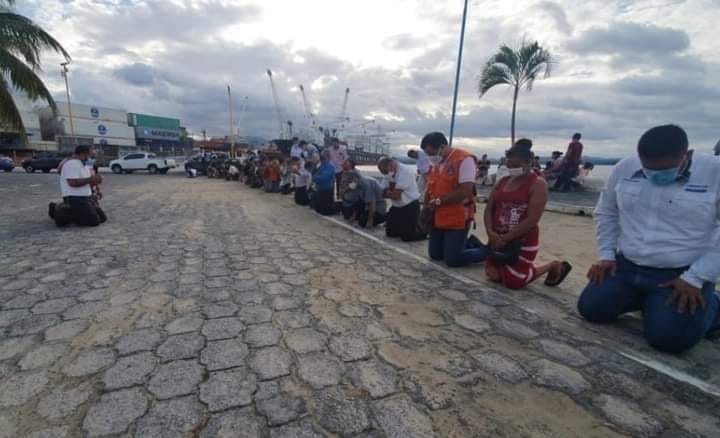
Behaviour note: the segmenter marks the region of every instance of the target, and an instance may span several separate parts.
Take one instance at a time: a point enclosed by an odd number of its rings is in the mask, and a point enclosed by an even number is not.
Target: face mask
[[[358,184],[355,182],[351,182],[350,184],[349,182],[348,188],[349,186],[350,190],[355,190],[357,188]]]
[[[432,166],[437,166],[441,163],[442,159],[442,157],[438,155],[434,155],[436,156],[428,156],[428,159]]]
[[[528,172],[523,168],[508,168],[508,175],[512,178],[516,178],[524,176]]]
[[[646,177],[652,184],[660,186],[664,186],[672,184],[677,181],[678,175],[679,177],[680,167],[669,168],[671,169],[658,170],[642,169]]]

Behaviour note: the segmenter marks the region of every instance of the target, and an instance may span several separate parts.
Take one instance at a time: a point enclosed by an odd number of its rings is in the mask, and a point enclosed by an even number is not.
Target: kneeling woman
[[[506,154],[509,175],[499,181],[490,196],[484,215],[484,223],[492,250],[486,262],[486,274],[492,281],[499,282],[511,289],[521,289],[536,279],[548,274],[544,284],[551,286],[557,286],[565,279],[571,269],[570,263],[555,261],[537,267],[534,262],[539,249],[539,223],[549,196],[546,181],[532,170],[534,155],[531,150],[532,142],[527,139],[519,139]]]

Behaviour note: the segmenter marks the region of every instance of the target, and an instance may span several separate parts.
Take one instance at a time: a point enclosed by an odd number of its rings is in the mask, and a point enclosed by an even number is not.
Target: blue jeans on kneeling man
[[[445,230],[432,227],[429,236],[429,254],[430,258],[437,261],[444,260],[449,267],[459,267],[481,262],[485,260],[489,251],[485,248],[466,248],[469,225],[464,230]]]
[[[587,320],[598,323],[606,323],[614,321],[621,315],[629,312],[642,311],[644,335],[649,344],[659,350],[671,353],[680,353],[694,346],[710,331],[720,327],[718,311],[720,307],[720,299],[715,291],[715,284],[709,282],[703,283],[702,292],[706,308],[698,308],[693,315],[688,312],[680,313],[677,309],[677,303],[665,304],[672,294],[672,289],[658,286],[680,277],[687,268],[673,269],[661,269],[638,266],[618,254],[616,275],[606,278],[601,285],[589,284],[582,293],[578,302],[578,311]]]

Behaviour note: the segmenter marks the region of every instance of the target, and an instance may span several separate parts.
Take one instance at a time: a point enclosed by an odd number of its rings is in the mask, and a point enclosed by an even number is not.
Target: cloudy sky
[[[231,83],[238,113],[244,96],[248,96],[247,110],[240,124],[240,133],[274,138],[279,130],[266,70],[272,68],[285,117],[293,120],[297,128],[307,125],[298,86],[303,83],[320,124],[338,123],[345,87],[351,88],[348,111],[352,126],[371,118],[387,133],[396,153],[416,144],[424,133],[434,130],[448,131],[462,4],[459,0],[18,0],[17,9],[42,25],[64,44],[73,57],[71,76],[74,101],[178,118],[196,135],[206,128],[209,135],[226,135],[228,128],[226,85]],[[470,0],[455,144],[497,156],[509,143],[511,91],[500,86],[479,100],[476,86],[484,63],[503,42],[514,46],[524,39],[535,39],[551,51],[556,61],[551,78],[537,82],[532,92],[519,96],[518,135],[532,137],[539,153],[564,147],[573,132],[582,131],[588,153],[598,156],[630,155],[643,129],[670,121],[685,127],[695,148],[709,150],[720,137],[720,52],[717,47],[720,0]],[[44,57],[44,78],[62,101],[64,88],[55,56]],[[366,129],[377,133],[377,127],[371,124]]]

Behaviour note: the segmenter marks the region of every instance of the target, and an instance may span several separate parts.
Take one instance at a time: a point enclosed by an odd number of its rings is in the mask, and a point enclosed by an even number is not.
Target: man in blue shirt
[[[599,259],[588,272],[589,283],[577,303],[580,314],[589,321],[603,323],[614,321],[623,313],[642,311],[645,336],[649,344],[662,351],[680,353],[692,347],[710,331],[720,328],[718,313],[720,302],[714,286],[720,275],[720,160],[688,151],[688,137],[679,126],[665,125],[653,128],[643,134],[638,144],[638,157],[625,158],[614,169],[595,209]]]
[[[334,196],[335,168],[330,159],[328,150],[323,150],[320,154],[320,164],[313,175],[313,181],[314,189],[312,201],[314,207],[317,212],[323,215],[332,215],[337,213]]]

